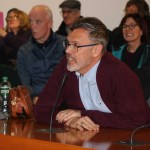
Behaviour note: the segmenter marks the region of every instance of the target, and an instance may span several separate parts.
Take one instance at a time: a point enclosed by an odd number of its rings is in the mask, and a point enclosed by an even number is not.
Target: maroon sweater
[[[93,121],[101,126],[105,127],[122,128],[133,128],[142,125],[150,123],[150,109],[147,104],[144,98],[143,93],[138,77],[123,63],[107,52],[102,58],[100,64],[98,68],[96,77],[98,86],[102,99],[106,105],[111,111],[113,113],[107,113],[96,110],[85,110],[85,109],[80,98],[79,92],[79,88],[78,79],[74,72],[68,72],[66,68],[66,58],[63,59],[54,72],[50,78],[46,86],[40,95],[37,103],[34,109],[34,113],[35,117],[38,122],[42,122],[49,123],[52,109],[56,100],[57,95],[64,73],[67,73],[68,75],[67,79],[60,96],[54,115],[55,120],[55,115],[59,112],[63,102],[65,103],[66,109],[72,109],[81,110],[81,116],[89,116]]]

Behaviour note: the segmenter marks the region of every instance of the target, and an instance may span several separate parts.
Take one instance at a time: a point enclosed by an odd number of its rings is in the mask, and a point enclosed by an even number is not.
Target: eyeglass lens
[[[132,30],[133,29],[138,25],[136,24],[130,24],[128,25],[124,24],[123,27],[123,29],[127,29],[127,28]]]
[[[9,17],[5,20],[9,21],[16,20],[19,18],[16,16],[11,16],[13,17]]]
[[[63,42],[64,49],[65,47],[67,49],[69,47],[72,49],[76,49],[77,47],[77,45],[75,44],[68,43],[70,42],[66,40],[66,41]]]

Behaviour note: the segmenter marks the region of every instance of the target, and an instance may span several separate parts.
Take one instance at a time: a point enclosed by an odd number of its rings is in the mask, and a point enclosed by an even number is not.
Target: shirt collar
[[[49,42],[53,40],[54,36],[53,38],[53,31],[51,29],[51,33],[48,38],[44,43],[40,43],[38,42],[32,37],[33,42],[38,46],[41,48],[46,47],[49,43]]]
[[[86,78],[89,82],[91,84],[95,84],[96,82],[96,75],[97,69],[100,63],[100,59],[87,73],[83,76],[78,72],[76,71],[75,73],[77,77],[82,78]]]

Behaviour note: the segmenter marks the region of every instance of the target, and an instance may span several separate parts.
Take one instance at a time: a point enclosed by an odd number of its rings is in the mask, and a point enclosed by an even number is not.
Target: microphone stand
[[[150,144],[150,142],[143,142],[133,141],[133,138],[137,132],[141,129],[145,128],[150,127],[150,124],[145,124],[147,125],[143,125],[134,129],[131,135],[131,136],[130,140],[124,141],[119,141],[120,144],[125,144],[133,146],[132,145],[134,146],[137,145]]]
[[[146,124],[148,125],[145,125],[135,128],[132,133],[130,141],[131,145],[135,145],[134,144],[133,138],[136,132],[141,129],[145,128],[150,127],[150,124]]]
[[[57,105],[59,99],[61,94],[61,92],[63,88],[65,82],[67,78],[67,74],[65,73],[60,87],[57,95],[55,104],[52,110],[50,120],[50,132],[54,133],[63,132],[66,130],[62,129],[64,130],[60,129],[56,129],[52,128],[53,119],[53,115]]]
[[[53,115],[55,111],[58,101],[60,97],[61,93],[62,90],[64,85],[67,78],[67,74],[65,72],[63,78],[63,79],[61,83],[61,85],[58,92],[56,99],[56,101],[53,108],[51,112],[50,121],[50,126],[48,130],[44,129],[42,129],[40,130],[44,132],[57,133],[62,132],[66,132],[67,130],[60,128],[54,129],[56,128],[52,128],[53,119]]]

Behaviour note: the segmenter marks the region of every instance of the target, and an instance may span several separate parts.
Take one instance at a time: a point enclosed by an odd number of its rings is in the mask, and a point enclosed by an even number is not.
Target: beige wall
[[[102,20],[105,24],[110,30],[117,26],[120,22],[120,21],[124,14],[123,10],[127,1],[128,0],[78,0],[81,2],[82,6],[81,11],[83,16],[92,16],[97,17]],[[4,19],[6,16],[6,14],[8,10],[14,7],[23,10],[28,13],[32,7],[33,6],[39,4],[43,4],[47,5],[52,9],[53,13],[54,22],[53,27],[54,31],[57,29],[62,20],[62,18],[60,14],[60,9],[58,8],[59,4],[64,0],[0,0],[0,11],[3,11],[4,13]],[[148,3],[150,6],[150,0],[146,0]]]

